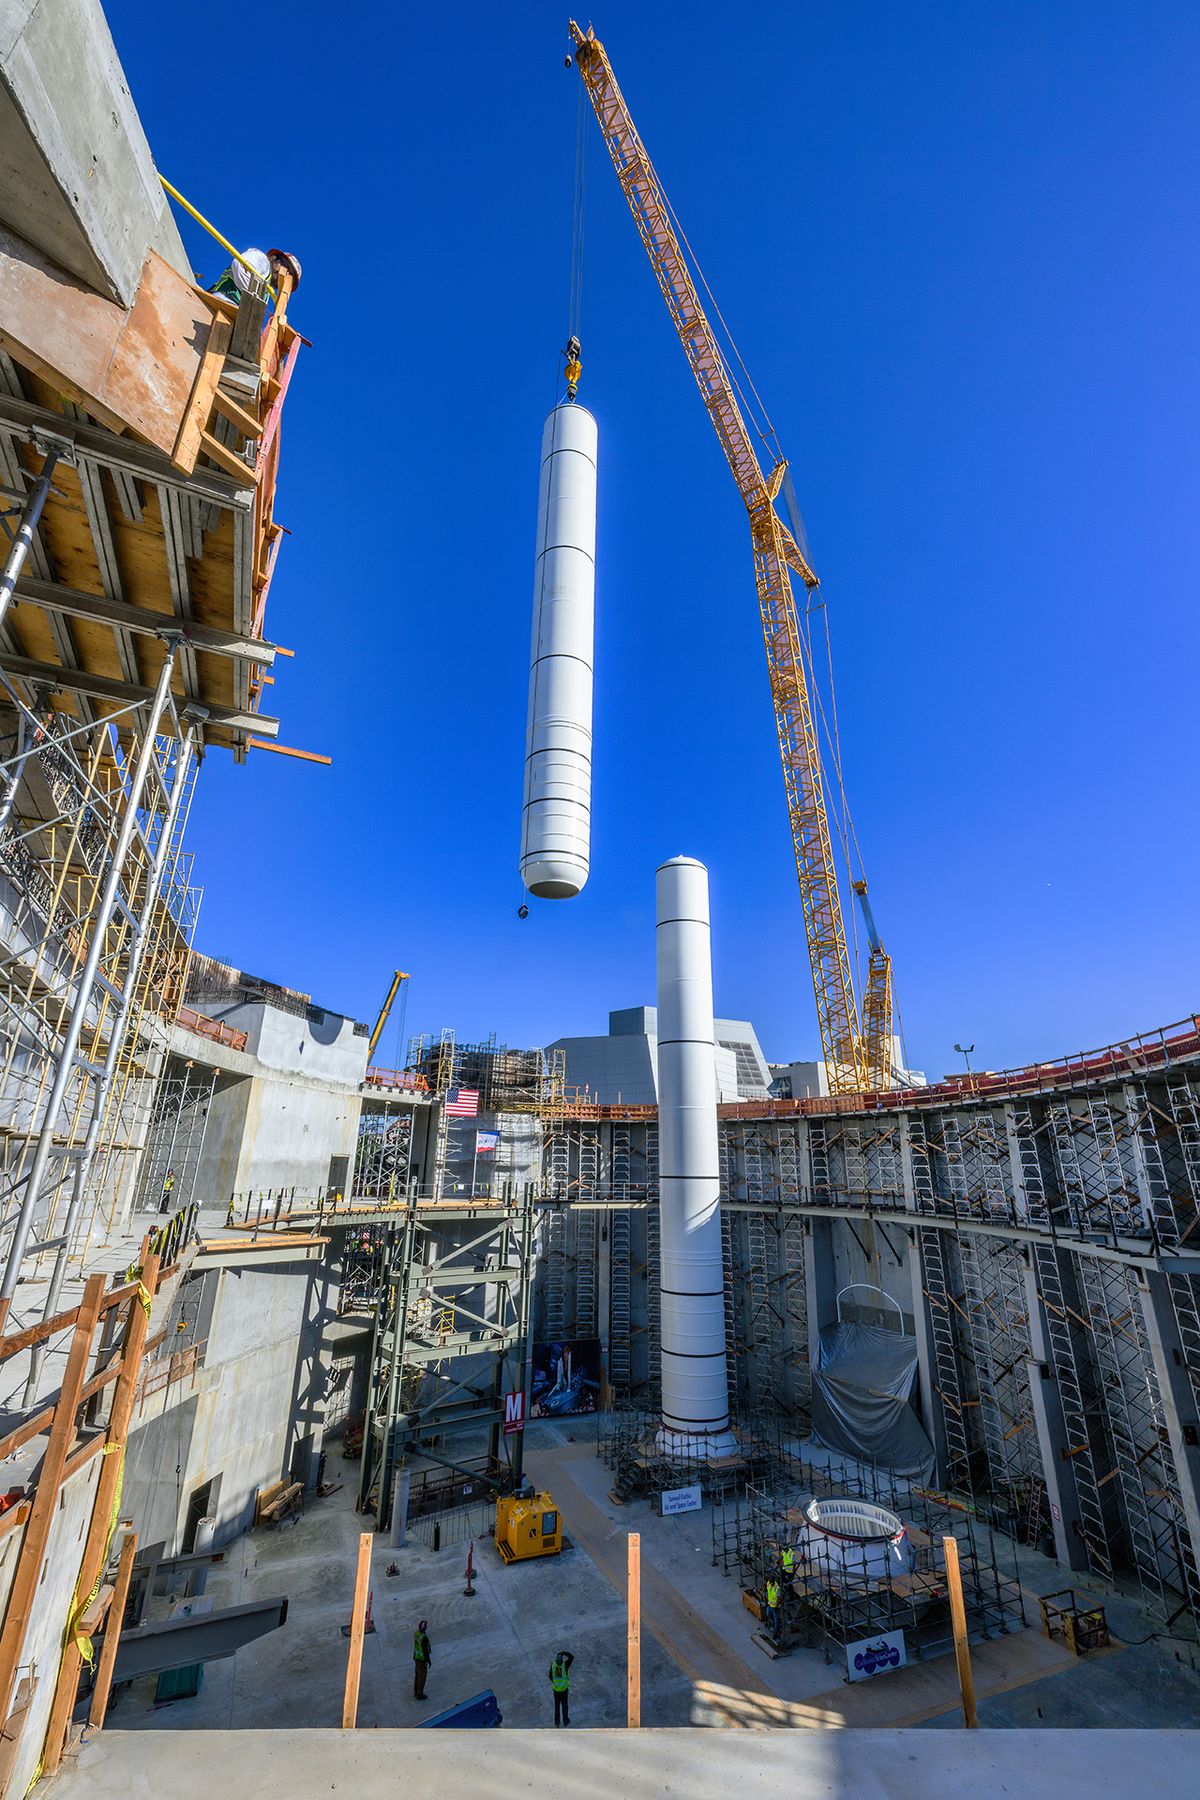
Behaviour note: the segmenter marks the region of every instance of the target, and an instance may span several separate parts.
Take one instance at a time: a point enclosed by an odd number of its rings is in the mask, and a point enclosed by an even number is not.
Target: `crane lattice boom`
[[[570,21],[577,63],[619,180],[702,397],[749,516],[759,606],[828,1085],[832,1093],[863,1091],[880,1065],[879,1045],[869,1050],[860,1031],[832,845],[823,777],[791,577],[793,570],[811,591],[818,581],[774,505],[787,465],[781,460],[764,476],[739,406],[734,387],[673,226],[665,195],[637,132],[601,43]],[[889,968],[886,1026],[890,1067],[891,1004]],[[879,1004],[871,1022],[876,1034],[880,1031]],[[879,1003],[883,996],[877,982],[871,991]]]

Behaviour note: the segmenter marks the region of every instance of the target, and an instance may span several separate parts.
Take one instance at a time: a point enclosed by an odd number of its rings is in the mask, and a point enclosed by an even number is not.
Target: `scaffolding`
[[[359,1511],[373,1511],[379,1530],[390,1522],[395,1474],[412,1456],[425,1457],[459,1470],[483,1431],[488,1435],[482,1470],[489,1482],[507,1486],[520,1477],[522,1437],[502,1437],[505,1393],[526,1389],[534,1225],[534,1189],[528,1184],[522,1193],[481,1201],[421,1201],[411,1196],[372,1246],[381,1297],[375,1311],[359,1489]],[[500,1455],[512,1443],[512,1458]]]
[[[769,1461],[767,1469],[714,1505],[711,1522],[713,1562],[761,1604],[769,1577],[778,1580],[782,1550],[797,1547],[798,1574],[781,1599],[780,1640],[823,1649],[827,1662],[846,1661],[847,1647],[883,1633],[903,1630],[907,1652],[920,1661],[953,1649],[942,1541],[948,1535],[957,1540],[969,1635],[985,1639],[1021,1628],[1027,1623],[1013,1546],[967,1506],[896,1481],[891,1472],[845,1460],[807,1461],[783,1447]],[[844,1498],[867,1501],[896,1515],[905,1525],[912,1566],[907,1571],[881,1574],[865,1553],[841,1545],[836,1559],[804,1558],[808,1502]]]
[[[69,1259],[86,1241],[100,1211],[108,1227],[128,1200],[125,1163],[144,1137],[148,1099],[164,1053],[162,1021],[178,1007],[196,908],[181,843],[195,781],[195,727],[170,694],[177,642],[167,645],[157,687],[149,706],[125,708],[98,724],[78,725],[66,715],[32,711],[0,670],[0,707],[7,703],[8,752],[0,760],[0,911],[3,950],[0,997],[4,1061],[0,1075],[4,1178],[11,1228],[0,1302],[10,1303],[28,1258],[54,1253],[42,1316],[56,1309]]]

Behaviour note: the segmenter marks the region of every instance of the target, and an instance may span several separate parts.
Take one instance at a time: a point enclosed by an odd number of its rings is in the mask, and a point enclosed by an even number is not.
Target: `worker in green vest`
[[[764,1610],[764,1620],[771,1635],[776,1638],[779,1634],[779,1611],[781,1596],[780,1584],[774,1573],[766,1580],[766,1602]]]
[[[427,1621],[421,1620],[415,1632],[413,1643],[414,1677],[414,1697],[422,1700],[425,1696],[425,1689],[428,1670],[432,1661],[430,1641],[427,1632]]]
[[[569,1671],[574,1659],[572,1654],[565,1650],[560,1650],[550,1664],[548,1673],[554,1696],[555,1727],[569,1727]]]
[[[789,1545],[783,1548],[780,1559],[781,1571],[785,1583],[790,1583],[795,1577],[795,1552],[793,1547]]]

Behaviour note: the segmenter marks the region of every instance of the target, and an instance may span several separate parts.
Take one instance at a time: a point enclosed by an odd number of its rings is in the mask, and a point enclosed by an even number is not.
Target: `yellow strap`
[[[190,216],[198,223],[239,263],[258,281],[263,279],[259,273],[235,247],[169,182],[160,174],[159,179],[166,192],[181,205]],[[268,280],[265,285],[273,300],[277,297],[275,290]]]
[[[90,1668],[94,1666],[95,1656],[90,1635],[81,1630],[81,1622],[94,1602],[99,1592],[119,1514],[124,1472],[124,1445],[106,1444],[101,1451],[102,1456],[119,1453],[122,1460],[116,1483],[103,1555],[100,1560],[99,1571],[91,1593],[74,1607],[70,1616],[64,1642],[64,1653],[73,1641],[78,1651],[82,1662]]]

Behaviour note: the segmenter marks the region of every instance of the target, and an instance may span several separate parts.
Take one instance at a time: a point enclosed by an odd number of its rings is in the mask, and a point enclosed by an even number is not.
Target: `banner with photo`
[[[535,1341],[533,1348],[530,1415],[534,1419],[593,1413],[597,1410],[601,1379],[601,1350],[599,1337],[586,1339]]]

